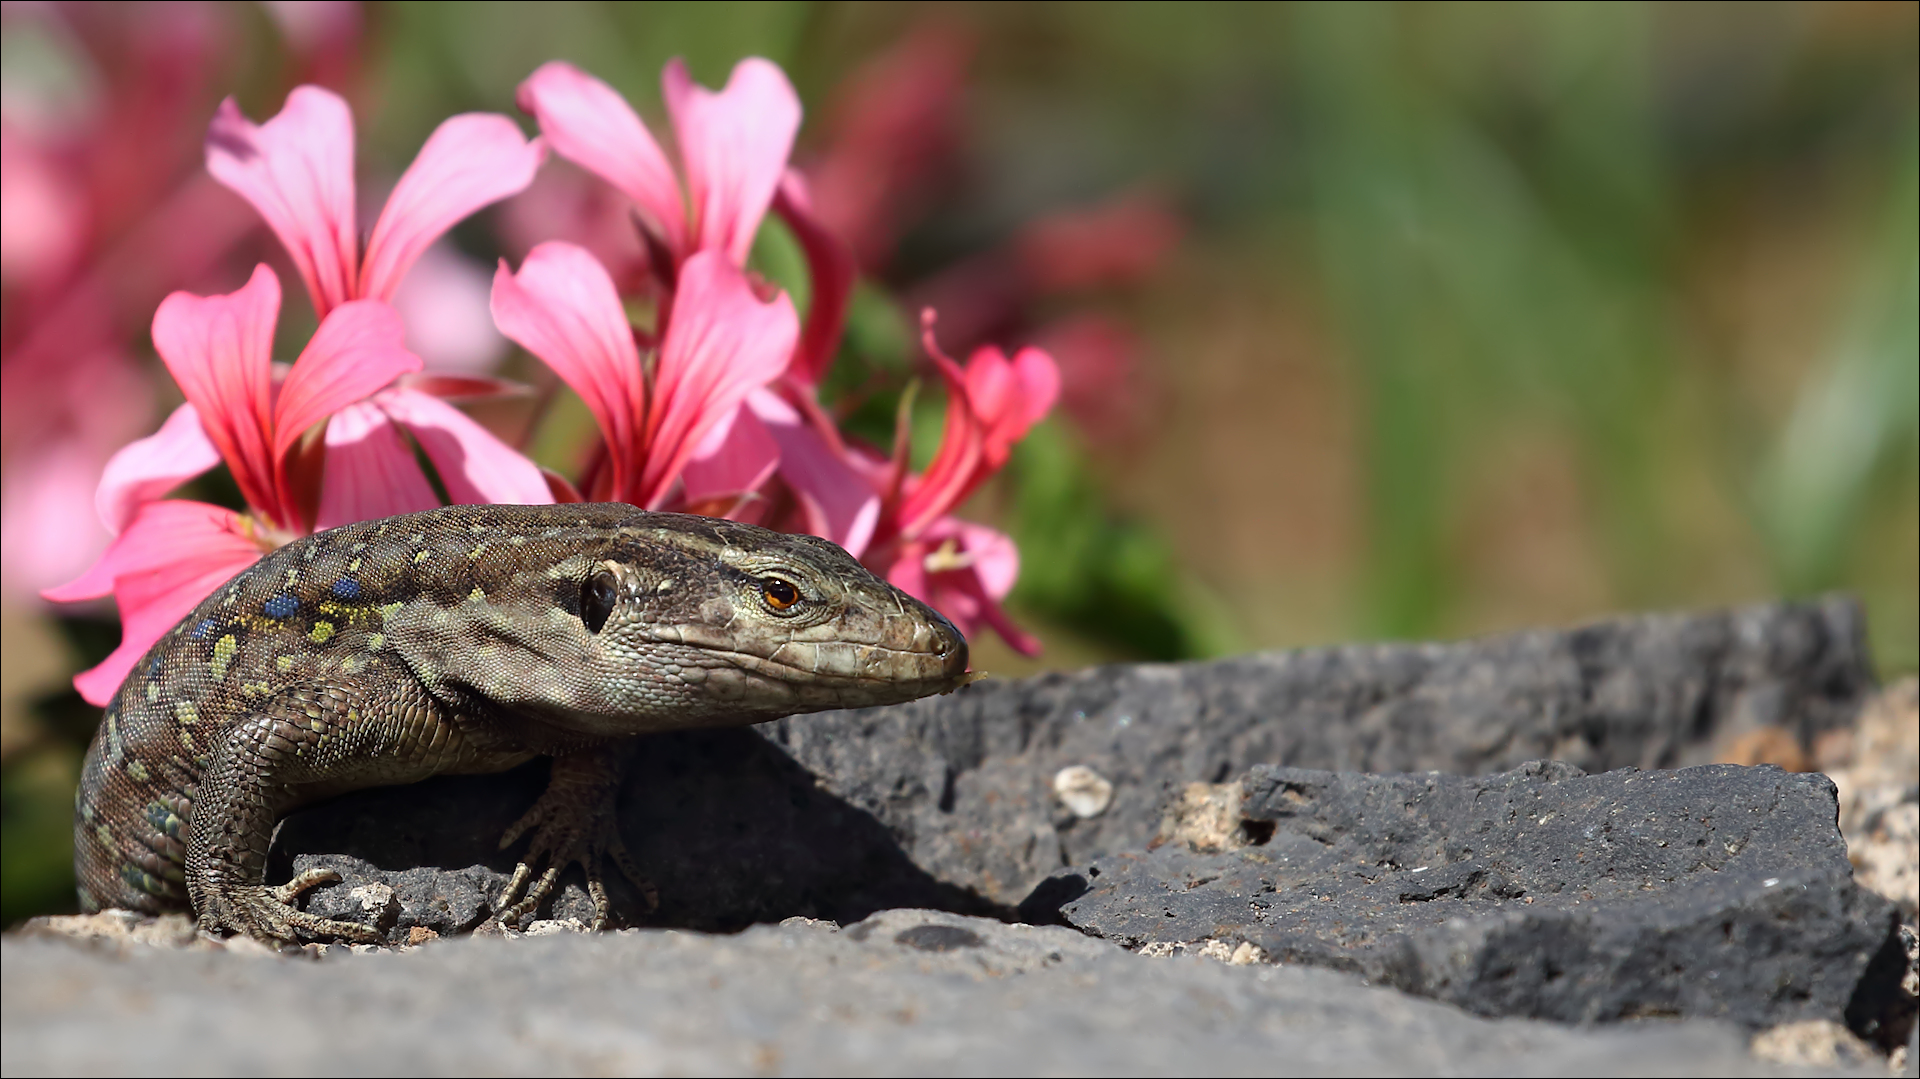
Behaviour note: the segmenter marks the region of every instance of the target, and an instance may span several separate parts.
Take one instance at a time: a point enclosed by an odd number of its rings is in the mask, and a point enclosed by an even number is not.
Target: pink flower
[[[75,351],[48,364],[36,356],[10,357],[0,369],[0,391],[5,393],[6,453],[0,476],[0,506],[4,507],[5,534],[0,556],[0,594],[8,603],[31,600],[42,589],[70,579],[90,565],[112,538],[95,519],[92,494],[105,464],[117,449],[152,426],[152,390],[141,366],[116,347],[88,347],[77,341]]]
[[[177,291],[162,302],[153,320],[153,343],[187,399],[153,435],[125,447],[109,461],[96,494],[96,510],[116,538],[97,562],[77,579],[43,593],[48,599],[70,602],[114,593],[123,615],[123,642],[107,660],[74,680],[88,701],[104,705],[146,648],[219,584],[292,536],[350,521],[432,507],[439,502],[394,425],[404,425],[437,468],[456,501],[551,501],[538,470],[462,414],[418,390],[385,387],[421,363],[403,348],[400,320],[389,305],[375,300],[351,300],[335,307],[277,386],[270,351],[281,298],[279,280],[262,264],[243,289],[206,298]],[[224,460],[250,509],[246,514],[200,503],[155,499]],[[309,438],[309,432],[328,418],[324,438]]]
[[[947,516],[936,520],[915,539],[872,553],[866,563],[898,587],[926,601],[971,636],[982,623],[992,627],[1012,648],[1024,655],[1038,655],[1041,642],[1015,624],[1000,605],[1018,578],[1019,562],[1017,549],[1009,537],[991,528]]]
[[[906,475],[905,439],[900,437],[894,458],[880,474],[886,493],[873,545],[863,560],[898,586],[922,598],[965,629],[984,621],[1022,654],[1037,654],[1040,643],[1013,624],[999,605],[1018,578],[1018,555],[1012,540],[995,530],[953,518],[950,514],[1009,460],[1012,447],[1051,409],[1059,394],[1059,373],[1050,355],[1034,347],[1022,348],[1010,361],[999,348],[978,348],[963,369],[940,350],[933,334],[933,312],[923,313],[923,343],[948,387],[948,405],[942,441],[923,475]]]
[[[534,248],[515,275],[503,261],[495,277],[491,310],[501,331],[541,358],[580,395],[595,417],[605,439],[605,465],[583,485],[589,495],[660,509],[677,495],[677,505],[699,504],[721,494],[751,492],[773,468],[774,443],[740,407],[748,394],[782,375],[798,335],[798,320],[785,294],[760,302],[743,273],[719,252],[700,252],[684,262],[649,381],[630,325],[608,272],[582,247],[551,241]]]
[[[801,118],[801,104],[780,67],[764,59],[749,58],[736,65],[724,90],[716,93],[693,84],[681,60],[671,61],[663,73],[663,89],[685,176],[684,188],[660,145],[630,106],[612,87],[562,61],[549,62],[522,83],[517,97],[521,108],[537,118],[554,152],[593,173],[626,196],[637,209],[655,255],[653,270],[664,290],[671,291],[680,266],[700,251],[720,251],[736,267],[744,266],[760,224],[770,207],[786,221],[803,247],[812,275],[813,299],[787,378],[808,389],[818,384],[838,347],[856,270],[851,252],[814,214],[803,178],[786,165]]]
[[[1059,373],[1051,357],[1037,348],[1023,348],[1010,360],[996,347],[979,348],[963,368],[940,351],[932,335],[932,311],[924,315],[924,343],[949,390],[943,439],[925,473],[915,476],[907,472],[905,428],[897,433],[894,454],[889,461],[842,443],[828,420],[816,413],[806,416],[789,401],[765,392],[753,395],[748,403],[780,445],[779,473],[801,511],[787,526],[837,541],[876,572],[935,607],[970,634],[978,624],[988,624],[1018,651],[1036,654],[1040,644],[1012,623],[1000,606],[1018,576],[1018,552],[1009,538],[993,529],[957,519],[950,514],[1007,462],[1013,445],[1051,409],[1059,394]]]
[[[362,253],[357,242],[352,117],[340,96],[314,86],[300,86],[290,93],[282,112],[264,124],[248,122],[232,99],[224,101],[209,128],[206,144],[206,167],[217,179],[251,203],[286,246],[322,319],[342,303],[365,298],[391,301],[404,275],[433,241],[474,211],[526,188],[545,156],[540,140],[526,141],[513,121],[495,114],[464,114],[447,119],[434,131],[391,193]]]
[[[900,491],[889,517],[899,535],[909,540],[918,539],[936,520],[952,511],[1007,462],[1013,445],[1055,404],[1060,388],[1058,368],[1048,354],[1034,347],[1023,348],[1010,361],[1000,349],[990,346],[977,349],[963,369],[940,350],[933,335],[933,312],[923,313],[923,343],[948,387],[948,405],[943,439],[925,473],[915,478],[904,475],[904,453],[897,453],[889,474],[889,485]]]
[[[662,148],[628,103],[607,84],[561,61],[546,63],[519,86],[518,105],[537,120],[554,151],[607,181],[630,198],[655,238],[671,257],[672,266],[657,269],[668,275],[699,251],[719,251],[736,267],[744,265],[755,235],[779,185],[802,114],[799,99],[777,64],[751,57],[735,66],[726,88],[716,94],[694,84],[680,60],[669,62],[661,80],[685,175],[685,193]]]

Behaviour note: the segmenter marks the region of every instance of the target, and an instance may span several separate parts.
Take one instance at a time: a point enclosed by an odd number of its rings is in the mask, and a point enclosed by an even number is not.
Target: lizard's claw
[[[306,870],[282,886],[257,885],[207,891],[197,922],[203,931],[216,935],[222,930],[234,930],[254,938],[274,943],[297,946],[302,940],[330,936],[358,943],[378,943],[382,935],[372,926],[322,918],[296,909],[291,903],[301,894],[315,886],[340,881],[340,875],[332,870],[317,868]]]
[[[594,907],[592,930],[605,929],[612,909],[601,868],[608,859],[641,891],[650,912],[658,907],[657,889],[644,878],[619,833],[617,821],[618,765],[580,758],[558,758],[548,788],[532,807],[503,834],[499,847],[506,849],[531,831],[533,838],[496,904],[498,923],[508,925],[537,910],[555,892],[560,874],[569,866],[579,862],[585,871],[588,891]]]

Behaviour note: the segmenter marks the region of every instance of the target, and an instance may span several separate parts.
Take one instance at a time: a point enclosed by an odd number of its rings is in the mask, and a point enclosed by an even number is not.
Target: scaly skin
[[[697,727],[743,725],[796,713],[899,702],[956,687],[966,679],[967,645],[957,629],[933,610],[873,576],[836,545],[693,515],[648,513],[620,503],[540,507],[459,506],[346,526],[286,545],[219,588],[147,653],[114,697],[86,757],[76,801],[76,868],[83,909],[193,910],[202,929],[289,944],[312,936],[371,940],[368,927],[319,919],[290,905],[300,891],[336,878],[320,871],[271,888],[262,879],[274,823],[291,808],[341,792],[446,774],[500,772],[541,754],[556,757],[549,788],[502,842],[535,837],[499,905],[510,919],[538,906],[568,863],[585,862],[599,927],[608,914],[600,862],[635,872],[613,824],[612,797],[635,735]]]

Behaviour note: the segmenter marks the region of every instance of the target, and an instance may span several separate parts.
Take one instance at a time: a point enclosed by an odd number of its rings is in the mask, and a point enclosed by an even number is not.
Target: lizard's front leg
[[[243,717],[218,743],[202,779],[192,811],[185,872],[190,898],[202,932],[240,933],[271,942],[298,943],[302,937],[332,936],[363,943],[375,942],[380,935],[372,927],[320,918],[290,905],[302,891],[340,878],[328,870],[309,870],[285,885],[271,888],[263,883],[266,859],[275,821],[290,799],[290,785],[315,778],[343,733],[323,715],[307,715],[309,709],[275,707]]]
[[[531,831],[532,841],[497,903],[501,924],[512,924],[550,898],[565,867],[577,862],[583,865],[594,910],[592,929],[604,929],[609,919],[610,902],[601,870],[608,859],[642,892],[650,910],[658,906],[657,891],[641,876],[618,830],[617,799],[623,776],[636,748],[630,741],[554,757],[549,785],[538,800],[503,836],[499,845],[503,850]],[[536,879],[536,866],[545,866]]]
[[[465,737],[460,717],[441,706],[411,677],[371,677],[363,674],[351,680],[314,678],[261,697],[216,743],[198,787],[192,811],[185,873],[190,897],[201,928],[209,932],[236,932],[275,942],[295,943],[304,938],[328,936],[369,943],[380,937],[370,926],[318,918],[290,905],[301,891],[339,878],[328,870],[311,870],[276,888],[263,884],[266,858],[275,822],[282,811],[309,796],[417,781],[450,770],[468,769],[486,757]]]

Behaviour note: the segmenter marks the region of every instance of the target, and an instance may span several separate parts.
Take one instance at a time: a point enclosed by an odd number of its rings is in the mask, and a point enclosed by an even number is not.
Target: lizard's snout
[[[948,679],[958,679],[967,672],[970,660],[968,644],[958,629],[941,617],[934,627],[930,642],[932,654],[942,663],[942,675]]]

